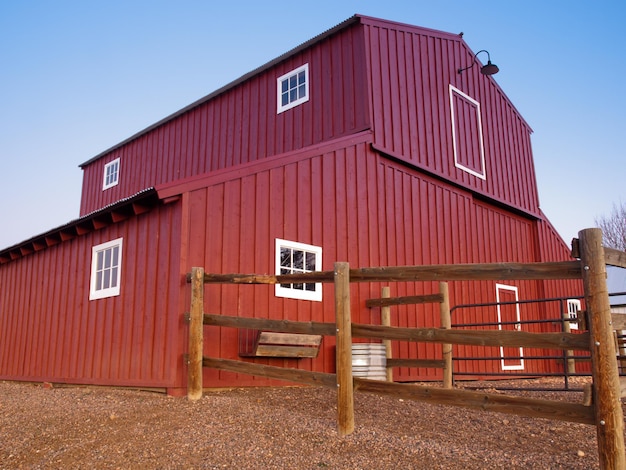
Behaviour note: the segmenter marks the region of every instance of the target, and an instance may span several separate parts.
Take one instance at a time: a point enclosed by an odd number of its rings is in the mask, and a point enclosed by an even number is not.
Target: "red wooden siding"
[[[458,68],[469,65],[474,55],[458,36],[374,19],[365,19],[366,48],[373,114],[374,143],[377,148],[418,167],[517,208],[533,214],[538,214],[538,200],[530,142],[531,130],[492,78],[481,75],[478,66],[458,74]],[[482,179],[455,167],[452,139],[452,126],[449,88],[450,84],[480,103],[485,155],[486,179]],[[456,132],[468,139],[476,133],[463,126]],[[475,125],[474,121],[461,120],[459,124]]]
[[[352,267],[370,266],[511,261],[539,261],[542,245],[558,247],[549,230],[537,233],[537,222],[501,211],[498,207],[474,199],[472,194],[385,158],[371,149],[369,132],[355,137],[343,137],[320,147],[283,155],[246,165],[244,169],[226,169],[156,189],[165,200],[182,193],[181,200],[0,266],[0,286],[16,295],[0,295],[0,369],[3,379],[34,380],[175,388],[184,386],[185,326],[180,317],[189,303],[189,289],[182,276],[193,266],[203,266],[210,272],[274,272],[275,238],[282,238],[323,247],[323,270],[332,269],[335,261],[349,261]],[[334,321],[333,285],[325,285],[323,303],[275,297],[273,286],[210,286],[206,286],[206,312],[307,321]],[[120,237],[124,238],[122,294],[118,297],[91,302],[87,301],[91,246]],[[206,327],[205,355],[238,359],[238,339],[236,329]],[[450,283],[451,305],[495,301],[495,282]],[[391,311],[394,326],[439,326],[438,306],[399,306]],[[365,299],[380,297],[381,284],[353,284],[352,308],[354,322],[380,323],[380,310],[365,308]],[[334,371],[334,339],[326,337],[318,359],[255,359],[264,362],[321,371]],[[206,370],[206,384],[218,386],[268,384],[266,380],[231,373]],[[398,342],[393,349],[395,357],[439,358],[440,346]],[[438,291],[436,283],[392,283],[392,296],[428,294]],[[496,308],[455,312],[454,323],[496,321]],[[395,380],[424,380],[440,378],[438,370],[400,368]],[[509,282],[519,288],[520,299],[538,298],[545,290],[545,282]],[[499,355],[496,348],[463,347],[454,349],[456,355]],[[460,370],[475,373],[500,372],[496,364],[493,369],[471,363],[459,365]],[[524,306],[521,319],[543,318],[543,309]],[[565,291],[562,284],[552,283],[550,296]],[[34,273],[48,273],[36,280]]]
[[[214,96],[175,118],[101,156],[84,167],[83,191],[80,212],[84,215],[145,188],[277,155],[366,129],[369,123],[362,31],[356,27],[345,29],[300,51],[225,91]],[[276,81],[278,77],[304,64],[309,63],[310,101],[280,114],[276,112]],[[103,165],[120,156],[120,184],[102,192]]]
[[[189,289],[183,277],[194,266],[202,266],[209,272],[274,273],[275,240],[279,238],[323,247],[323,270],[332,270],[335,261],[348,261],[352,267],[468,263],[550,261],[568,259],[568,250],[539,209],[530,141],[530,129],[493,80],[480,74],[477,66],[458,75],[457,71],[474,57],[459,36],[367,18],[357,18],[321,36],[85,163],[81,215],[89,214],[146,188],[153,188],[155,208],[117,223],[106,222],[107,227],[87,233],[76,229],[75,238],[3,254],[0,273],[0,379],[10,379],[176,388],[185,387],[186,326],[181,318],[189,303]],[[275,297],[274,286],[206,286],[205,312],[306,321],[335,322],[333,285],[323,286],[323,303]],[[122,292],[119,297],[88,301],[91,246],[120,237],[124,239]],[[276,78],[308,62],[310,101],[276,115]],[[507,284],[518,288],[520,300],[580,294],[580,282],[521,281]],[[392,307],[392,325],[413,327],[439,326],[439,305]],[[380,310],[365,308],[366,299],[380,297],[381,283],[352,284],[352,319],[358,323],[380,323]],[[450,283],[451,305],[496,301],[496,282]],[[238,337],[235,328],[206,328],[205,355],[238,359]],[[320,371],[335,370],[334,338],[325,338],[318,359],[260,359],[256,361]],[[205,370],[206,386],[268,384],[266,380],[231,373]],[[394,357],[439,359],[441,346],[400,342],[394,346]],[[453,323],[496,321],[496,307],[455,311]],[[429,294],[439,291],[436,283],[391,283],[392,296]],[[120,184],[102,192],[104,164],[120,157]],[[401,368],[396,380],[427,380],[441,377],[438,370]],[[458,367],[470,373],[500,372],[498,364],[461,363]],[[454,354],[499,356],[499,348],[457,347]],[[521,307],[522,320],[545,318],[552,310],[538,306]],[[458,161],[480,177],[455,165],[452,127],[458,140]],[[479,138],[479,127],[483,133],[484,165]],[[527,371],[549,366],[535,362]]]
[[[261,163],[248,167],[245,173],[231,170],[191,181],[184,186],[189,190],[186,217],[189,221],[188,265],[204,266],[209,273],[247,272],[274,273],[275,238],[280,238],[320,246],[323,250],[323,270],[332,270],[334,261],[348,261],[353,267],[368,266],[514,261],[525,262],[538,261],[538,242],[534,221],[504,212],[497,207],[473,199],[471,194],[388,160],[371,150],[365,134],[361,141],[341,148],[312,150],[286,156],[273,165]],[[333,285],[325,285],[323,303],[275,297],[273,286],[210,286],[206,288],[206,312],[234,315],[307,321],[334,321]],[[452,305],[463,303],[495,302],[495,282],[455,282],[450,287]],[[398,306],[392,310],[392,323],[399,326],[439,326],[438,306]],[[236,329],[206,328],[205,355],[238,358],[238,338]],[[354,322],[380,323],[380,310],[365,308],[365,299],[379,297],[381,284],[353,284],[352,313]],[[334,371],[334,339],[325,337],[319,357],[315,359],[254,359],[258,361],[316,370]],[[265,380],[230,373],[206,370],[205,383],[212,385],[267,384]],[[440,346],[426,344],[396,343],[394,354],[398,357],[439,358]],[[392,283],[392,295],[417,295],[437,292],[437,283]],[[426,380],[440,377],[438,370],[401,368],[396,375],[396,380]],[[477,309],[460,312],[453,321],[464,323],[496,320],[496,309],[485,312]],[[537,298],[542,289],[542,282],[521,281],[509,284],[518,286],[521,299]],[[533,307],[522,307],[523,319],[542,318],[543,310]],[[464,354],[497,355],[499,350],[489,351],[476,347],[456,351]],[[175,184],[161,188],[162,198],[178,190]],[[463,364],[465,371],[477,365]]]
[[[0,266],[0,378],[7,379],[133,386],[176,387],[178,360],[180,318],[183,312],[179,295],[181,290],[179,232],[171,228],[180,225],[180,211],[172,204],[46,249]],[[89,286],[92,246],[120,237],[124,237],[121,296],[89,302]]]

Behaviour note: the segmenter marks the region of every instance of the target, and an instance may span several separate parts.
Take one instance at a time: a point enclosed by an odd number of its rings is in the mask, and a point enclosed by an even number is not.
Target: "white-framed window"
[[[309,68],[308,63],[296,69],[283,75],[277,79],[277,114],[281,113],[285,111],[301,104],[309,100]]]
[[[90,288],[90,300],[105,298],[120,295],[120,289],[123,239],[120,238],[92,247],[92,258]]]
[[[572,321],[569,322],[570,326],[570,330],[575,330],[579,329],[578,318],[578,313],[581,309],[581,301],[577,299],[567,299],[567,315]]]
[[[291,274],[318,271],[321,271],[322,261],[322,248],[315,246],[280,239],[276,239],[276,274]],[[322,283],[293,283],[291,284],[276,284],[275,289],[276,296],[290,298],[317,301],[322,301]]]
[[[104,168],[103,181],[103,191],[118,184],[119,180],[120,162],[120,158],[118,158],[106,164]]]

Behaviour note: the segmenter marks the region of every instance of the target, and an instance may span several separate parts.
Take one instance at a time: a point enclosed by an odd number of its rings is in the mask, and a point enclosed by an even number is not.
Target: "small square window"
[[[280,77],[277,79],[277,113],[280,113],[307,101],[309,97],[308,63]]]
[[[103,191],[118,184],[119,180],[120,163],[120,159],[118,158],[105,165],[104,169],[103,184]]]
[[[98,299],[120,295],[122,251],[122,245],[123,239],[121,238],[92,247],[92,258],[90,288],[90,300]]]
[[[300,243],[277,239],[276,242],[276,274],[291,274],[309,272],[320,271],[322,263],[322,248]],[[322,301],[322,287],[321,283],[293,283],[289,284],[276,284],[276,296],[283,297],[318,301]]]

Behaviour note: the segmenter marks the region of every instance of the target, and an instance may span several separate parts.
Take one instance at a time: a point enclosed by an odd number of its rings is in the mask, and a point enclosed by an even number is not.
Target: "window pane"
[[[111,287],[117,287],[117,277],[118,269],[119,268],[115,267],[111,270]]]
[[[97,270],[99,271],[103,269],[103,258],[104,254],[103,251],[99,251],[98,253],[97,251]]]
[[[305,73],[306,72],[302,71],[298,74],[298,84],[300,85],[305,83]]]
[[[291,89],[296,88],[298,84],[296,75],[289,77],[289,88]]]
[[[302,284],[293,284],[292,287],[293,289],[300,290],[304,290],[304,285]]]
[[[283,106],[287,106],[285,105],[289,104],[289,98],[288,93],[284,93],[283,95],[282,93],[281,104]]]
[[[305,283],[305,290],[310,291],[315,291],[315,284],[311,283],[307,283],[306,285]]]
[[[111,251],[112,250],[108,249],[104,251],[104,268],[106,269],[111,267]]]
[[[315,271],[316,269],[316,257],[315,253],[307,252],[306,253],[306,265],[305,269],[308,271]]]
[[[108,289],[110,286],[110,270],[106,270],[102,272],[103,276],[103,283],[102,288],[104,289]]]
[[[282,81],[281,86],[281,92],[283,93],[287,92],[289,88],[288,83],[288,79],[286,79]]]
[[[290,92],[289,101],[292,102],[297,100],[297,89],[293,88],[295,89],[290,90]]]
[[[294,251],[293,254],[293,265],[294,269],[303,270],[304,268],[304,252],[302,251]]]
[[[96,281],[95,290],[101,290],[102,288],[102,272],[100,271],[99,270],[96,274]]]
[[[282,267],[286,267],[290,268],[292,267],[291,254],[291,250],[288,248],[281,247],[280,260],[280,266]]]
[[[112,264],[113,266],[117,266],[119,264],[118,262],[119,252],[119,248],[118,246],[114,246],[112,250]]]
[[[301,98],[305,98],[306,96],[306,89],[305,85],[301,85],[298,89],[298,97]]]

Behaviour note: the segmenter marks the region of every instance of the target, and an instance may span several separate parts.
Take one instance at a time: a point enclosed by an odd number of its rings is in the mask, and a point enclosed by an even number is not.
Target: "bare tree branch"
[[[603,241],[605,246],[623,251],[626,251],[626,203],[619,202],[621,203],[619,205],[614,203],[611,213],[607,216],[595,217],[595,224],[603,231]]]

